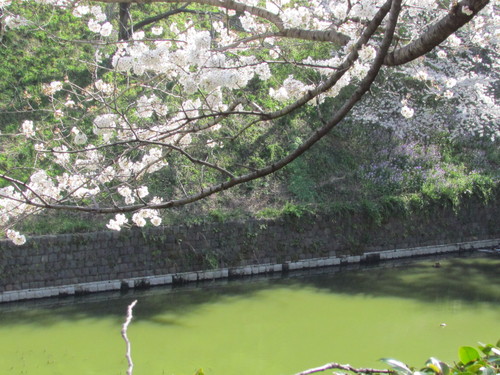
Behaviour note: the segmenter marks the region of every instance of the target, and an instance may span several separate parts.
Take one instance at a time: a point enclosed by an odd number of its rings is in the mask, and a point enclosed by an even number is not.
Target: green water
[[[129,333],[135,366],[133,375],[191,375],[200,367],[209,375],[278,375],[291,374],[333,361],[358,366],[384,367],[377,360],[382,357],[394,357],[416,366],[422,365],[428,357],[434,356],[446,361],[456,360],[456,353],[459,345],[475,345],[478,341],[495,343],[500,337],[500,262],[498,258],[453,258],[440,261],[441,268],[433,268],[435,261],[418,263],[390,269],[376,268],[317,274],[293,274],[286,278],[243,280],[226,283],[209,283],[197,288],[159,288],[125,295],[109,294],[61,301],[0,305],[0,374],[57,375],[126,374],[125,345],[119,333],[126,307],[133,299],[138,299]]]

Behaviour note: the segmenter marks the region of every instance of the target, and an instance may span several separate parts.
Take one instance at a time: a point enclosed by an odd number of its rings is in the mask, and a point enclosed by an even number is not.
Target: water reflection
[[[414,262],[382,263],[376,266],[323,269],[291,273],[283,277],[256,277],[231,281],[208,282],[179,288],[161,287],[126,293],[109,293],[75,298],[55,299],[0,305],[0,374],[46,375],[65,374],[123,374],[126,365],[120,331],[127,305],[134,299],[139,299],[128,334],[133,343],[134,374],[162,374],[189,375],[202,366],[207,375],[252,375],[256,374],[285,375],[334,361],[351,364],[360,367],[379,367],[378,357],[394,357],[411,364],[419,365],[432,355],[446,361],[456,360],[456,350],[459,345],[475,345],[477,341],[496,342],[499,325],[500,301],[499,258],[455,257]],[[441,267],[433,267],[438,260]]]

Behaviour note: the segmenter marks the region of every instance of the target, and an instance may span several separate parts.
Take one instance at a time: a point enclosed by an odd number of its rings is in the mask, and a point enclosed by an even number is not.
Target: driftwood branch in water
[[[325,371],[331,369],[338,369],[358,374],[394,374],[396,371],[385,369],[359,368],[355,368],[348,364],[344,365],[337,363],[329,363],[320,367],[308,369],[294,375],[308,375],[316,373]],[[128,327],[133,317],[133,309],[137,302],[135,299],[129,306],[128,304],[126,319],[122,327],[121,334],[126,344],[126,357],[128,364],[127,375],[132,375],[133,371],[133,363],[131,355],[131,344],[128,338],[127,333]]]
[[[131,344],[128,338],[127,334],[127,330],[130,323],[133,317],[133,309],[137,302],[137,300],[135,300],[128,306],[127,311],[126,319],[122,327],[121,334],[126,344],[126,356],[125,354],[128,364],[127,375],[132,375],[133,369],[133,363],[131,355]]]

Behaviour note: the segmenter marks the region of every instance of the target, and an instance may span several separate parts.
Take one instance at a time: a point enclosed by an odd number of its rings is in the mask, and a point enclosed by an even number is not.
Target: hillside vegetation
[[[411,214],[411,210],[422,209],[430,203],[458,206],[464,197],[477,196],[487,204],[499,204],[492,201],[500,180],[500,140],[471,135],[456,136],[439,127],[425,134],[401,133],[388,125],[364,120],[360,113],[377,110],[368,95],[358,106],[356,111],[315,146],[285,168],[272,175],[251,182],[185,207],[161,212],[164,224],[201,222],[213,220],[244,220],[248,218],[276,218],[285,215],[300,216],[306,213],[333,212],[341,210],[367,210],[377,217],[396,214]],[[97,73],[92,62],[99,58],[106,66],[106,48],[101,49],[99,57],[91,43],[82,43],[90,37],[80,21],[67,12],[41,7],[30,11],[32,16],[45,25],[44,30],[20,29],[2,36],[0,52],[0,130],[2,134],[16,134],[26,114],[52,123],[52,131],[57,133],[59,120],[45,113],[43,108],[50,104],[50,98],[44,95],[44,82],[65,81],[68,77],[82,88],[91,83],[90,77]],[[238,138],[228,132],[226,142],[207,151],[238,165],[238,160],[248,160],[248,145],[252,145],[254,150],[247,168],[259,168],[271,160],[278,160],[300,144],[307,133],[318,127],[336,105],[335,99],[324,102],[278,120],[280,125],[272,128],[256,127]],[[89,216],[84,213],[56,212],[30,217],[18,225],[23,232],[36,234],[98,230],[104,229],[111,216]],[[182,169],[165,168],[145,178],[151,196],[167,197],[189,192],[210,181],[210,173],[202,168],[187,166]],[[44,166],[44,161],[24,136],[0,138],[0,172],[26,180],[33,166]],[[298,59],[308,57],[316,58],[328,53],[328,49],[311,43],[308,49],[290,44],[288,53]],[[251,93],[257,102],[261,92],[268,92],[271,83],[254,80]],[[134,19],[141,19],[155,10],[155,5],[134,6]],[[277,81],[295,72],[288,66],[272,68]],[[90,134],[92,127],[91,119],[80,118],[79,128]],[[107,12],[117,17],[119,5],[108,5]],[[98,73],[106,79],[116,79],[111,70]],[[390,71],[378,81],[396,78]],[[131,88],[127,93],[131,98],[140,94]],[[347,87],[339,94],[346,97],[351,89]]]

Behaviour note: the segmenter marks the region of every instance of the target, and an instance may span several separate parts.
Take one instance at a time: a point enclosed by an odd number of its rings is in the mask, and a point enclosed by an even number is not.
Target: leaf
[[[433,364],[429,364],[428,363],[427,368],[429,368],[437,374],[441,374],[441,371],[439,367]]]
[[[426,363],[426,366],[434,371],[435,373],[443,375],[448,375],[450,371],[449,367],[446,363],[442,362],[435,358],[431,357]]]
[[[381,358],[380,360],[384,362],[393,368],[396,372],[401,373],[407,375],[412,375],[413,373],[412,372],[404,363],[394,359],[388,358]]]
[[[500,356],[494,355],[496,356],[491,356],[487,358],[487,361],[491,363],[499,363],[500,365]]]
[[[467,371],[475,374],[479,374],[480,373],[480,369],[484,367],[484,364],[480,363],[474,363],[466,367],[466,369]]]
[[[204,375],[204,372],[202,368],[201,368],[197,370],[194,375]]]
[[[487,345],[480,342],[478,344],[479,349],[486,355],[488,355],[493,347],[493,345],[491,344],[487,344]]]
[[[481,371],[481,375],[496,375],[496,371],[490,367],[483,367]]]
[[[463,346],[459,348],[459,358],[462,363],[465,364],[475,361],[481,358],[480,354],[479,353],[475,348],[468,346]]]

